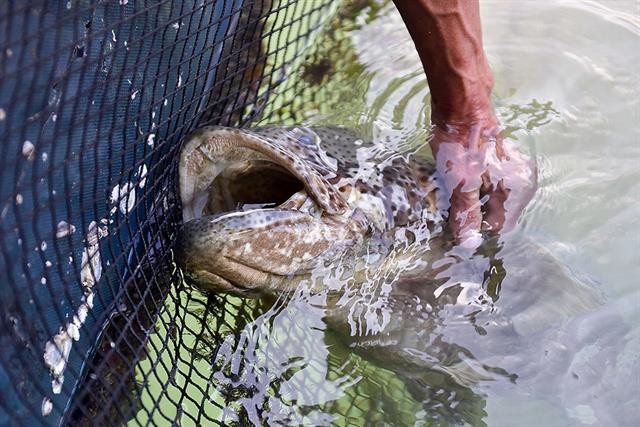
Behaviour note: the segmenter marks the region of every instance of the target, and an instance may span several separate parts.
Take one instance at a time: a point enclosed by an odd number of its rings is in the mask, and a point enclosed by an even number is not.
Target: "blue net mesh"
[[[0,320],[0,425],[29,424],[122,424],[132,420],[145,425],[175,420],[184,404],[167,391],[171,386],[180,388],[187,400],[186,385],[175,377],[192,375],[178,370],[169,360],[181,332],[174,329],[181,310],[167,311],[167,305],[183,306],[180,282],[171,260],[172,237],[180,222],[175,177],[181,138],[203,124],[243,125],[269,116],[281,118],[283,109],[271,107],[275,96],[282,98],[278,105],[286,105],[287,76],[301,67],[315,36],[336,8],[333,0],[296,1],[274,0],[10,0],[0,2]],[[189,415],[195,423],[217,420],[215,415]],[[218,310],[238,310],[219,301]],[[163,338],[150,344],[151,335]]]

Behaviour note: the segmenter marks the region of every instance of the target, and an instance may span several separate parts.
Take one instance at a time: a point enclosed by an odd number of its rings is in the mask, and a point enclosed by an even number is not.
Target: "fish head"
[[[314,131],[304,128],[265,128],[254,131],[215,127],[203,129],[189,139],[181,153],[179,174],[184,224],[177,237],[176,260],[191,281],[202,288],[246,295],[264,289],[286,290],[295,286],[299,281],[324,262],[342,257],[359,247],[368,228],[366,217],[349,205],[338,189],[328,181],[335,173],[335,163],[318,150]]]

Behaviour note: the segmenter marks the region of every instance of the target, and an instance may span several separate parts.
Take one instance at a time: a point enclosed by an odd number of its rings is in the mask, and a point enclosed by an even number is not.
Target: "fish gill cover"
[[[0,3],[0,347],[0,425],[29,424],[158,424],[188,417],[192,424],[215,420],[225,404],[210,399],[206,403],[217,411],[205,411],[205,401],[190,400],[188,387],[197,387],[195,368],[177,360],[176,348],[196,332],[177,328],[191,298],[187,290],[170,286],[180,279],[172,267],[170,246],[180,218],[175,179],[181,138],[204,124],[245,125],[259,119],[291,120],[293,96],[297,93],[295,72],[308,79],[314,70],[301,66],[317,35],[336,9],[336,0],[297,1],[293,0],[46,0],[8,1]],[[234,329],[235,314],[248,312],[243,304],[214,297],[218,329]],[[199,405],[202,410],[184,414],[185,405]],[[221,333],[209,330],[207,337]]]

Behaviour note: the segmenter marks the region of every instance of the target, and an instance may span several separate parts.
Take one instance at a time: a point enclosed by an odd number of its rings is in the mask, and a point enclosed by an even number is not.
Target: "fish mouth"
[[[246,160],[241,162],[236,162],[229,165],[213,180],[209,187],[206,205],[203,207],[202,216],[220,214],[255,209],[278,208],[295,194],[304,190],[304,184],[289,171],[275,163],[265,160]]]
[[[325,178],[322,174],[300,156],[293,151],[291,146],[278,140],[252,131],[218,127],[206,127],[190,137],[181,152],[179,170],[179,182],[184,222],[206,215],[216,214],[244,209],[271,207],[279,206],[296,193],[303,190],[312,198],[321,210],[329,214],[340,214],[346,211],[348,205],[340,194]]]
[[[229,292],[244,296],[256,295],[266,291],[288,291],[293,289],[303,280],[309,277],[314,269],[322,267],[327,260],[343,259],[362,243],[363,232],[359,222],[346,218],[323,217],[295,209],[278,209],[263,208],[204,216],[185,223],[178,234],[175,247],[176,261],[191,283],[207,290]]]
[[[224,128],[206,128],[190,139],[181,152],[180,167],[180,189],[184,224],[177,238],[176,259],[186,276],[193,283],[206,289],[251,296],[265,288],[284,290],[293,286],[309,274],[322,258],[337,256],[354,243],[357,236],[350,224],[342,215],[348,206],[338,191],[315,168],[280,142],[249,131]]]

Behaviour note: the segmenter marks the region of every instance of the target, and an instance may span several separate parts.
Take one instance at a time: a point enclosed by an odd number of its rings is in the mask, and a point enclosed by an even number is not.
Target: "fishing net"
[[[30,424],[119,425],[124,423],[162,425],[175,422],[188,425],[256,421],[239,409],[229,416],[236,400],[253,396],[264,407],[274,403],[251,388],[235,386],[214,373],[227,369],[213,362],[229,336],[240,337],[243,327],[268,309],[265,303],[197,293],[184,284],[172,261],[171,244],[181,220],[176,190],[177,161],[181,138],[204,124],[244,126],[257,121],[296,122],[297,94],[313,90],[332,69],[314,43],[337,11],[337,0],[8,0],[0,3],[0,290],[0,425]],[[279,393],[277,380],[262,391],[272,397]]]

